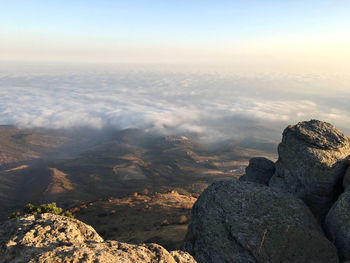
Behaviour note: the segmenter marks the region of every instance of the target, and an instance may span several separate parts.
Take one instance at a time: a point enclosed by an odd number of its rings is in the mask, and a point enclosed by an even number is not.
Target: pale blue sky
[[[0,1],[0,48],[4,51],[0,59],[10,59],[17,56],[32,58],[39,57],[53,58],[62,57],[103,59],[110,58],[135,61],[139,58],[153,60],[173,53],[175,57],[188,57],[193,54],[193,61],[204,55],[211,57],[233,58],[236,54],[248,53],[257,56],[271,52],[271,50],[292,56],[297,52],[309,53],[310,46],[316,46],[311,61],[318,54],[333,56],[332,51],[342,51],[348,45],[350,22],[350,1],[282,0],[221,1],[195,0],[158,1],[154,0],[115,1],[99,0],[62,0],[58,1],[26,0],[13,0],[9,1]],[[244,60],[244,56],[236,59]],[[170,55],[169,60],[174,59]]]
[[[66,1],[10,0],[12,1],[1,1],[0,15],[1,19],[1,29],[6,33],[26,32],[30,33],[34,32],[63,34],[67,33],[93,35],[117,34],[124,37],[135,36],[153,37],[172,36],[177,37],[198,35],[203,37],[222,36],[226,38],[237,37],[248,37],[252,34],[283,35],[302,32],[311,33],[323,32],[331,30],[348,29],[350,18],[349,14],[350,8],[350,1],[324,1],[320,0],[296,1],[264,1],[260,0],[246,1],[202,1],[186,1],[182,0],[172,1],[139,0],[129,1],[84,0]]]
[[[243,1],[173,0],[133,0],[129,1],[85,0],[0,0],[0,112],[0,124],[16,124],[26,126],[67,127],[74,125],[90,125],[97,128],[115,124],[122,128],[154,125],[155,128],[174,127],[183,131],[202,132],[209,136],[246,136],[246,123],[261,123],[274,129],[275,133],[257,126],[257,135],[271,133],[266,137],[278,138],[285,125],[312,118],[326,120],[343,128],[350,127],[349,115],[350,51],[350,1],[326,0],[247,0]],[[202,74],[202,65],[211,74]],[[173,74],[178,69],[186,74]],[[146,71],[161,70],[156,74]]]

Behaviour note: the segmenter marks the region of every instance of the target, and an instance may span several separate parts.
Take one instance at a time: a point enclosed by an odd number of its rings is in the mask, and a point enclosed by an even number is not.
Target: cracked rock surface
[[[316,120],[299,122],[298,124],[289,126],[284,130],[282,141],[278,147],[278,151],[279,157],[276,163],[276,170],[269,183],[269,186],[278,188],[295,195],[300,198],[306,203],[317,218],[322,221],[330,208],[337,198],[342,190],[341,182],[345,172],[344,159],[350,155],[350,145],[349,138],[331,124]]]
[[[175,251],[169,252],[161,246],[156,244],[152,244],[132,245],[115,241],[104,241],[96,232],[92,227],[83,223],[78,220],[51,214],[41,214],[37,215],[28,215],[9,220],[0,225],[0,262],[88,262],[148,262],[195,263],[194,259],[188,254],[182,251]]]
[[[332,207],[326,217],[325,222],[325,227],[328,235],[331,241],[335,244],[338,249],[339,255],[341,259],[345,261],[350,259],[350,191],[346,191],[341,195],[337,201]]]
[[[192,210],[192,220],[186,236],[184,246],[186,251],[193,255],[197,262],[236,262],[240,263],[257,262],[312,262],[323,263],[338,262],[338,255],[335,247],[325,236],[313,215],[304,203],[292,195],[258,184],[234,180],[214,183],[204,191],[195,204]]]

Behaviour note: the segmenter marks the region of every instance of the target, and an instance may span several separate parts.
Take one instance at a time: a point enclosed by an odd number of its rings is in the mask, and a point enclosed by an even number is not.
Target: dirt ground
[[[106,240],[116,240],[135,244],[144,243],[157,243],[170,250],[179,249],[182,245],[191,215],[191,209],[196,200],[196,196],[180,194],[176,191],[172,191],[167,193],[159,193],[149,194],[145,191],[142,193],[135,193],[133,195],[122,198],[116,198],[83,204],[70,210],[75,214],[76,218],[94,227],[99,234]]]

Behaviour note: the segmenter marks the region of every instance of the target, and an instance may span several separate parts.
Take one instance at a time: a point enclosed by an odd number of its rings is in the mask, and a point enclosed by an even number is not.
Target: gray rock
[[[242,181],[247,181],[268,185],[270,179],[273,175],[275,171],[275,166],[274,162],[263,157],[256,157],[251,159],[250,158],[249,164],[246,169],[246,174],[239,179]]]
[[[347,190],[350,184],[350,170],[349,166],[346,170],[343,180],[343,187],[346,191]]]
[[[350,191],[346,191],[341,195],[337,201],[332,207],[327,215],[325,219],[325,228],[330,239],[335,245],[338,249],[340,259],[344,260],[350,260]]]
[[[276,164],[276,171],[269,183],[270,186],[279,188],[287,192],[293,193],[304,201],[319,220],[322,220],[332,205],[336,200],[341,191],[341,180],[344,174],[345,165],[343,161],[350,153],[350,149],[349,138],[331,124],[315,120],[305,122],[301,122],[296,125],[287,127],[283,133],[283,138],[278,148],[279,158]]]
[[[311,212],[303,202],[292,195],[284,193],[260,184],[234,180],[214,183],[204,191],[195,204],[192,210],[192,220],[185,238],[184,247],[199,263],[213,262],[217,263],[224,262],[246,263],[253,262],[333,262],[338,262],[337,250],[333,245],[324,235]]]
[[[123,262],[127,263],[136,262],[148,262],[195,263],[195,261],[189,254],[179,251],[174,251],[170,253],[162,247],[156,244],[132,245],[115,241],[104,241],[96,232],[93,228],[77,220],[51,214],[41,214],[39,215],[29,215],[7,221],[0,225],[0,262],[58,262]]]

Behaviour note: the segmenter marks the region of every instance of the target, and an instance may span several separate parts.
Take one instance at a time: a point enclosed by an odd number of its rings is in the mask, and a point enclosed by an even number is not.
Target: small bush
[[[30,203],[26,204],[22,210],[22,213],[18,211],[10,214],[8,217],[9,219],[18,217],[22,215],[29,214],[36,214],[49,213],[57,215],[62,215],[64,216],[73,218],[74,217],[70,211],[63,211],[63,209],[56,206],[56,203],[52,202],[54,203],[47,204],[43,204],[39,206],[36,206]]]
[[[74,218],[74,216],[70,211],[66,210],[67,211],[64,211],[62,215],[67,217]]]
[[[18,211],[17,211],[15,212],[14,212],[10,214],[9,213],[8,219],[16,218],[20,216],[22,214]]]

